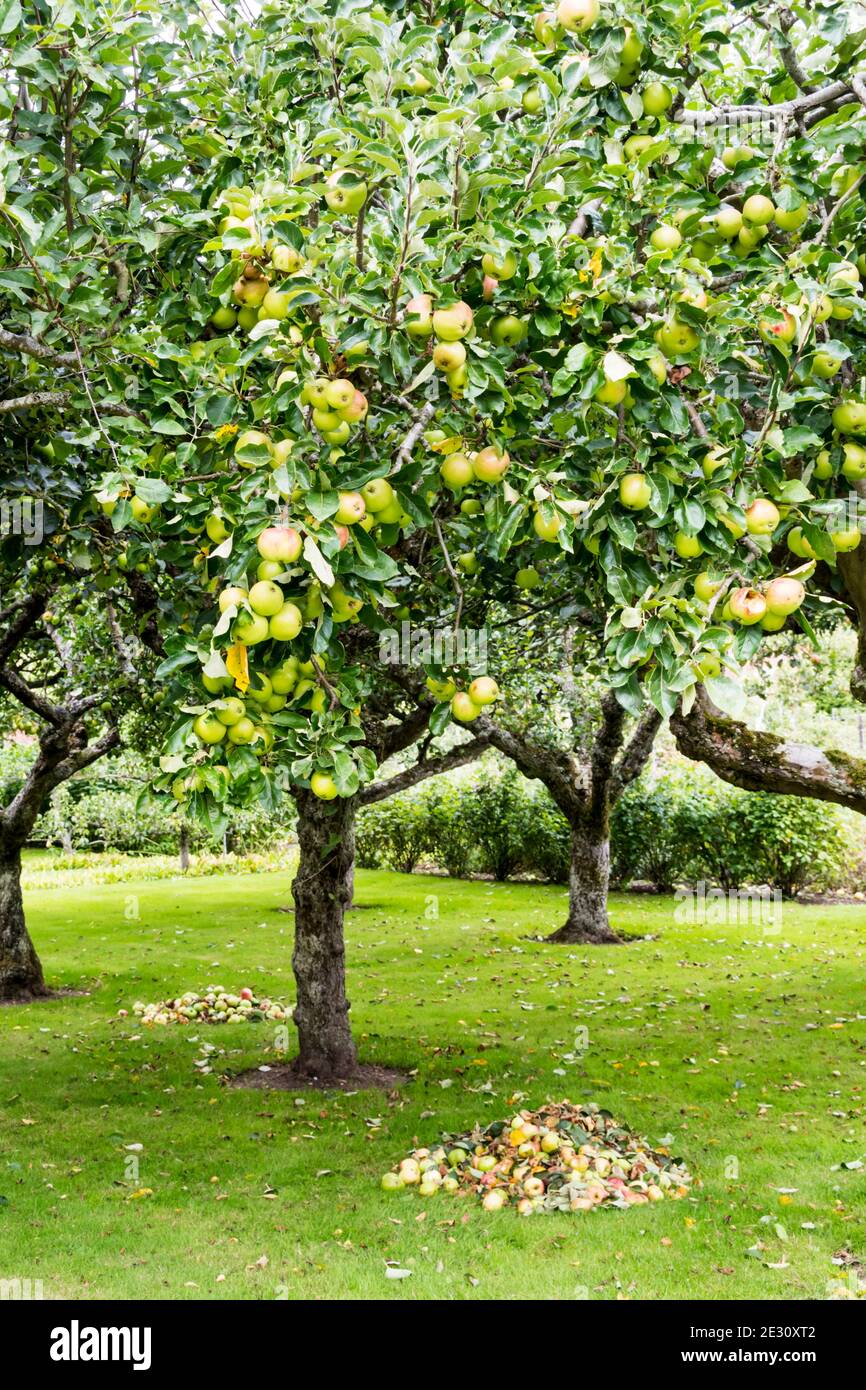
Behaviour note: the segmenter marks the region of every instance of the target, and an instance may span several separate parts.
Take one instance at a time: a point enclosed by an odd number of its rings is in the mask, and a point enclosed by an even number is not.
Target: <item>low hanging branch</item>
[[[471,740],[436,758],[420,760],[400,773],[381,782],[371,784],[360,793],[359,800],[362,805],[370,804],[387,798],[431,777],[456,769],[473,761],[488,749],[490,741],[482,736]]]
[[[790,742],[771,734],[753,731],[743,723],[723,715],[711,702],[700,686],[697,697],[688,715],[679,710],[669,722],[680,752],[695,761],[704,762],[722,779],[743,789],[809,797],[843,805],[866,815],[866,761],[836,750],[823,751],[813,746]]]

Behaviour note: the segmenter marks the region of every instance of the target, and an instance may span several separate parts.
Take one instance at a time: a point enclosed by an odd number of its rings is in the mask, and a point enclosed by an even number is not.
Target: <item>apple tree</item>
[[[604,633],[604,677],[626,715],[701,725],[710,702],[731,716],[739,709],[738,665],[790,619],[809,638],[809,612],[829,600],[852,605],[859,530],[845,510],[863,458],[861,249],[862,43],[838,9],[603,4],[566,0],[548,13],[507,5],[376,6],[322,3],[264,5],[253,26],[230,4],[213,27],[232,64],[200,116],[210,164],[204,177],[179,179],[158,341],[149,344],[161,395],[160,443],[108,471],[100,493],[118,531],[134,520],[134,497],[157,565],[153,611],[166,643],[162,673],[180,707],[158,786],[216,824],[227,798],[295,796],[301,813],[296,950],[302,1071],[337,1074],[354,1064],[343,981],[341,908],[351,847],[351,807],[373,784],[377,762],[417,733],[441,735],[450,719],[482,728],[493,687],[473,680],[460,648],[385,664],[380,637],[407,616],[422,629],[464,638],[487,599],[520,603],[527,574],[567,570],[570,600],[594,612]],[[169,490],[159,513],[150,513],[155,488]],[[853,798],[855,775],[837,772]]]
[[[122,718],[133,708],[140,723],[160,723],[147,681],[162,641],[155,617],[152,551],[142,526],[171,492],[159,478],[147,481],[139,464],[175,428],[155,347],[164,340],[160,304],[171,279],[172,244],[181,233],[172,221],[185,180],[204,170],[211,154],[199,113],[204,91],[214,92],[213,39],[200,17],[189,17],[182,5],[75,3],[0,6],[0,706],[4,725],[35,737],[33,761],[21,786],[0,812],[0,998],[33,996],[45,988],[39,961],[25,928],[20,891],[20,852],[51,789],[117,746]],[[143,479],[124,499],[115,523],[111,503],[100,506],[92,496],[105,472],[116,468]]]

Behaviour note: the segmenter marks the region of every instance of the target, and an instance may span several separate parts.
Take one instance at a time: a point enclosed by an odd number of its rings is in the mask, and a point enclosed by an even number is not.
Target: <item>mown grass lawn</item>
[[[672,899],[614,897],[611,916],[618,928],[656,936],[621,948],[553,948],[526,938],[560,924],[564,895],[555,888],[463,882],[360,872],[348,946],[353,1022],[366,1059],[418,1071],[397,1100],[378,1093],[290,1095],[225,1088],[219,1074],[274,1061],[272,1026],[144,1030],[117,1009],[215,982],[292,997],[289,875],[123,884],[89,890],[32,892],[28,904],[31,928],[52,982],[91,991],[37,1006],[0,1009],[0,1244],[0,1277],[41,1278],[46,1297],[503,1299],[822,1298],[838,1272],[830,1257],[844,1248],[866,1260],[866,1170],[837,1167],[866,1157],[864,1124],[866,909],[785,907],[780,935],[763,935],[760,926],[676,924]],[[566,1094],[572,1101],[595,1100],[656,1142],[667,1135],[701,1181],[690,1200],[570,1216],[486,1215],[464,1200],[380,1192],[379,1176],[413,1145]],[[224,1050],[204,1077],[195,1068],[202,1041]],[[590,1046],[581,1059],[572,1052],[577,1028],[587,1028]],[[385,1279],[389,1259],[414,1273],[400,1283]],[[139,1177],[126,1173],[130,1145],[141,1145]]]

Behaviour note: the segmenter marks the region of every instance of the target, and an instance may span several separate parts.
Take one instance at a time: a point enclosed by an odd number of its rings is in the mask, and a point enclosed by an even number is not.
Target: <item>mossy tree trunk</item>
[[[298,1031],[299,1054],[291,1066],[298,1076],[325,1082],[350,1078],[357,1068],[357,1055],[350,1024],[345,972],[344,917],[351,895],[350,870],[354,860],[355,798],[341,798],[325,803],[301,788],[295,792],[298,809],[299,864],[293,885],[295,908],[295,942],[292,962],[296,983],[294,1022]]]

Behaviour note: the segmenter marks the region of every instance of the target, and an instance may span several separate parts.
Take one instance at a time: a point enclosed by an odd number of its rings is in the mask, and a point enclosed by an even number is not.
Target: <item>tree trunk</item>
[[[298,1030],[299,1054],[292,1067],[298,1075],[329,1081],[353,1076],[357,1068],[357,1056],[348,1017],[349,1003],[346,996],[343,921],[349,898],[349,871],[354,858],[354,827],[356,811],[355,798],[339,798],[331,802],[320,801],[310,791],[297,791],[300,863],[293,884],[295,907],[295,938],[293,962],[296,985],[295,1024]]]
[[[189,870],[190,864],[190,838],[188,826],[184,825],[180,829],[179,846],[180,869],[184,874]]]
[[[353,856],[351,863],[347,866],[346,875],[346,910],[352,909],[354,905],[355,861]]]
[[[546,939],[550,942],[565,944],[619,944],[620,940],[609,926],[607,908],[610,861],[609,832],[608,818],[605,814],[602,824],[593,824],[583,818],[573,822],[571,830],[571,857],[569,879],[569,912],[565,925]]]
[[[41,965],[26,927],[21,888],[21,851],[17,848],[0,850],[0,1001],[25,1001],[46,996],[50,993],[45,984]]]

